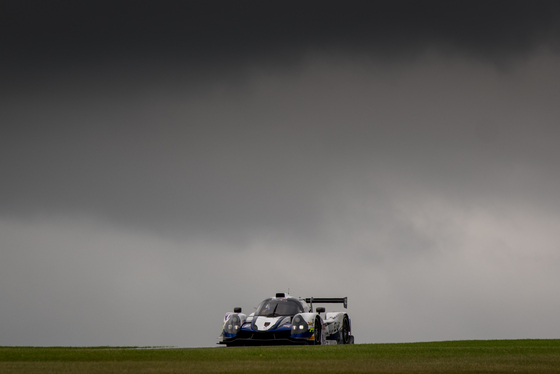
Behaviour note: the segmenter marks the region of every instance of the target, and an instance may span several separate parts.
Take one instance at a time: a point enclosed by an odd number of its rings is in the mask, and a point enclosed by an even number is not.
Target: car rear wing
[[[347,297],[341,298],[317,298],[312,297],[308,298],[305,298],[306,303],[310,303],[311,309],[313,308],[313,303],[342,303],[345,309],[347,309]]]

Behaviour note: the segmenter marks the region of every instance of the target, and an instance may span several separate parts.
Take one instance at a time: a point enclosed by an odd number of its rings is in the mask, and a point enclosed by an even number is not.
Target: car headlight
[[[300,334],[305,332],[308,331],[309,327],[308,323],[304,320],[302,316],[298,315],[297,314],[292,321],[291,332],[292,335]]]
[[[230,317],[225,323],[224,328],[224,332],[229,335],[236,335],[238,332],[241,326],[241,321],[238,315],[234,314],[230,316]]]

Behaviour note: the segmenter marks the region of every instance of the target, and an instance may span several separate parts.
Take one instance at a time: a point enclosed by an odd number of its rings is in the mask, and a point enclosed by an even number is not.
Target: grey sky
[[[466,2],[452,6],[445,2],[375,2],[369,5],[268,5],[254,3],[183,6],[93,2],[83,5],[6,2],[1,8],[4,57],[1,61],[0,142],[0,300],[0,345],[149,345],[214,346],[224,312],[238,305],[249,311],[263,298],[283,290],[299,296],[347,296],[357,343],[462,339],[557,338],[560,331],[555,319],[560,302],[554,288],[559,283],[560,183],[560,134],[559,11],[555,2]]]

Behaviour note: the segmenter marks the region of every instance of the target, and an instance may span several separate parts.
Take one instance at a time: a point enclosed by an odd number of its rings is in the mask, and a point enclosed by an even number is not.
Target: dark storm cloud
[[[297,158],[306,159],[305,144],[310,135],[309,130],[298,131],[300,135],[307,134],[303,139],[291,142],[289,130],[262,128],[257,122],[264,112],[251,110],[242,102],[228,103],[229,99],[205,98],[209,103],[166,96],[159,98],[150,95],[129,100],[111,96],[104,98],[86,95],[86,101],[65,96],[51,100],[44,98],[33,104],[17,101],[6,105],[5,121],[12,125],[5,133],[2,150],[5,182],[2,188],[3,195],[2,204],[3,211],[30,213],[41,206],[49,210],[65,209],[108,212],[113,217],[156,226],[203,226],[211,229],[225,221],[246,227],[246,217],[257,216],[263,218],[261,212],[275,208],[277,219],[289,221],[295,217],[284,217],[284,212],[313,203],[306,189],[300,192],[306,169],[314,160],[296,162]],[[35,112],[25,113],[30,106],[34,108]],[[287,170],[291,179],[286,179]],[[287,143],[290,148],[282,149]]]
[[[234,63],[253,63],[262,59],[275,61],[280,65],[297,62],[305,50],[354,50],[383,58],[391,55],[409,57],[419,50],[432,46],[453,50],[462,50],[491,59],[502,59],[513,54],[529,51],[543,44],[556,44],[559,33],[560,6],[554,1],[422,1],[296,2],[228,1],[172,2],[104,1],[75,2],[61,1],[5,1],[0,8],[3,62],[31,67],[57,65],[88,65],[121,59],[159,62],[172,61],[197,65],[210,64],[221,66]]]
[[[381,227],[396,225],[412,234],[413,240],[402,235],[402,247],[419,238],[403,223],[389,223],[381,218],[393,214],[391,205],[396,196],[433,191],[449,199],[505,201],[509,199],[549,199],[558,182],[554,173],[545,173],[559,158],[553,140],[558,132],[555,122],[558,73],[550,66],[540,71],[547,74],[529,80],[539,90],[531,90],[523,75],[499,74],[487,67],[454,66],[436,60],[415,64],[411,71],[355,65],[334,67],[314,61],[299,75],[255,72],[245,86],[221,86],[192,93],[189,88],[132,92],[112,84],[92,92],[73,88],[61,91],[57,88],[23,100],[18,96],[3,101],[2,121],[6,124],[1,148],[4,182],[0,188],[0,201],[3,214],[26,217],[45,212],[89,214],[123,224],[168,233],[200,234],[231,238],[250,238],[256,232],[272,230],[289,235],[300,235],[316,239],[325,229],[325,217],[344,210],[348,200],[337,200],[348,194],[358,200],[375,194],[375,214],[367,213],[362,221]],[[529,177],[510,185],[506,178],[515,168]],[[540,193],[532,195],[523,193],[523,188]]]

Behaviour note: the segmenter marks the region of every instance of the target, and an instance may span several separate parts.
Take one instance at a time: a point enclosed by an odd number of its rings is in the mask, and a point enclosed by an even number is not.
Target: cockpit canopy
[[[305,311],[302,305],[297,299],[291,298],[270,298],[264,300],[256,309],[255,316],[273,317],[280,316],[292,316]]]

